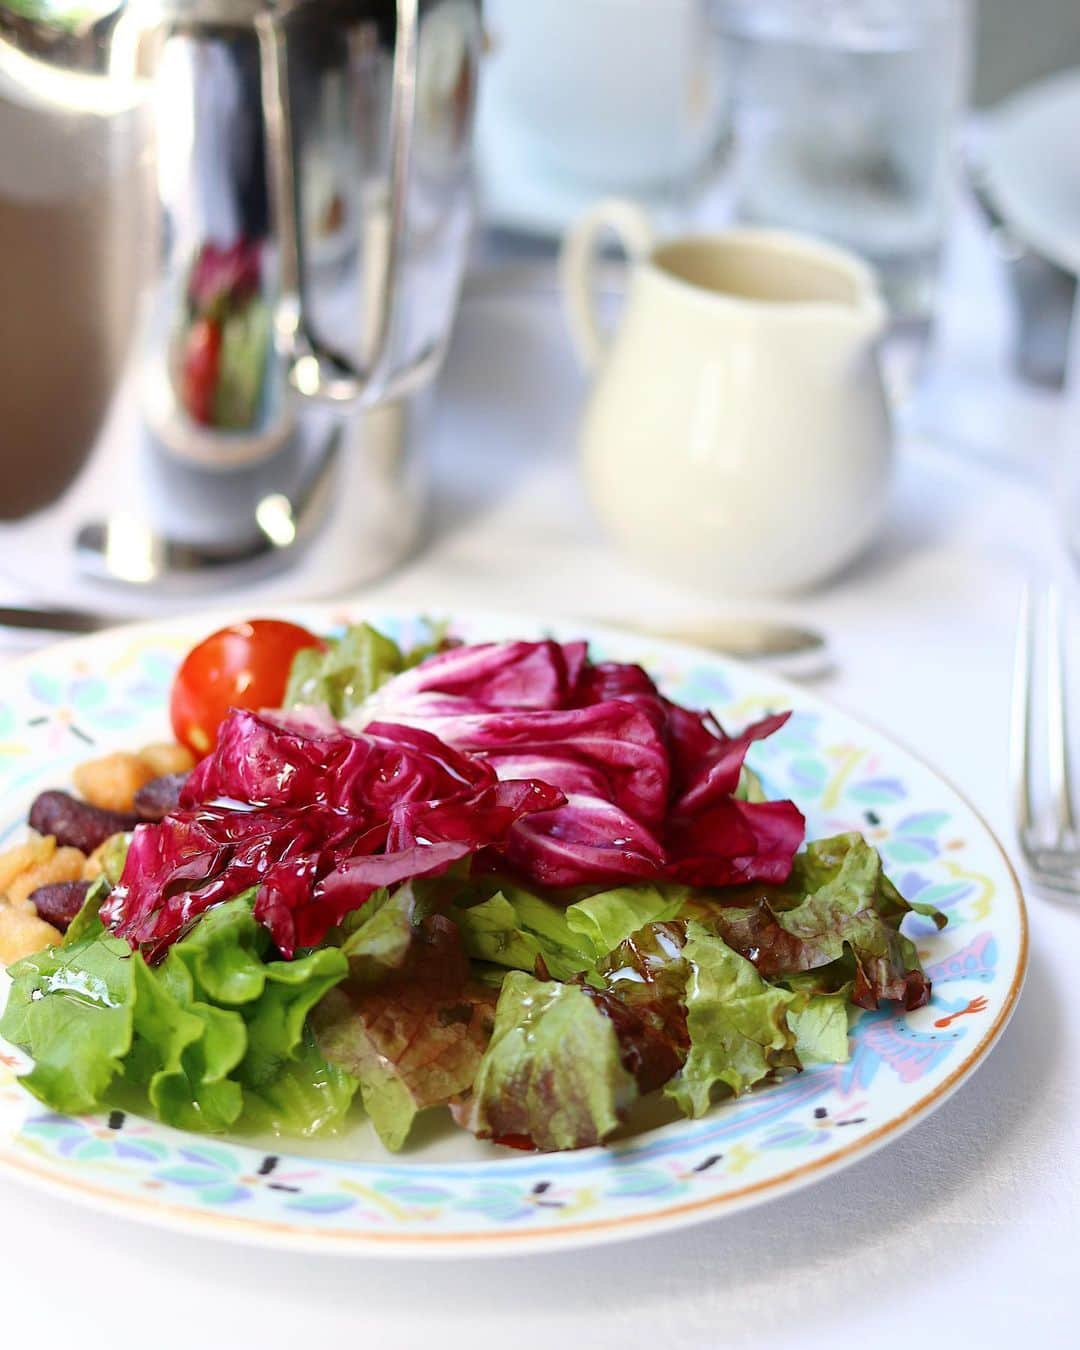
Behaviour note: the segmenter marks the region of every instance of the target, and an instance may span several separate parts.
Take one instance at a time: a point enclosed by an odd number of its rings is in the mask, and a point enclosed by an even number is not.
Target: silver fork
[[[1046,757],[1049,774],[1049,802],[1040,807],[1033,782],[1034,660],[1038,623],[1029,586],[1022,593],[1016,642],[1011,717],[1011,777],[1019,844],[1030,876],[1041,889],[1080,900],[1080,833],[1077,828],[1078,805],[1072,787],[1066,686],[1066,620],[1057,588],[1050,588],[1046,597],[1045,678],[1046,703],[1045,712]]]

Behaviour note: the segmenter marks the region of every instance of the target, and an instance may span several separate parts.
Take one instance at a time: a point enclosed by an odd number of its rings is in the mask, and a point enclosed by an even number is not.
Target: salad
[[[73,1115],[112,1106],[149,1113],[181,1129],[214,1133],[264,1129],[301,1136],[340,1130],[361,1107],[389,1150],[404,1147],[418,1113],[441,1108],[473,1135],[518,1148],[558,1151],[600,1144],[621,1128],[638,1098],[660,1092],[687,1117],[782,1076],[847,1058],[852,1018],[889,1001],[911,1010],[929,1001],[930,987],[902,921],[913,909],[945,925],[932,907],[907,903],[886,876],[877,852],[857,833],[804,843],[804,820],[795,803],[771,799],[744,759],[754,743],[779,731],[789,714],[777,711],[735,734],[666,698],[641,666],[592,660],[586,642],[522,641],[460,645],[438,627],[410,651],[363,623],[328,642],[291,624],[261,619],[216,633],[189,653],[175,678],[170,711],[178,746],[95,762],[75,776],[84,798],[54,789],[36,799],[27,849],[77,855],[82,872],[65,881],[0,858],[0,954],[5,914],[41,928],[15,964],[0,1033],[33,1060],[21,1082],[53,1110]]]

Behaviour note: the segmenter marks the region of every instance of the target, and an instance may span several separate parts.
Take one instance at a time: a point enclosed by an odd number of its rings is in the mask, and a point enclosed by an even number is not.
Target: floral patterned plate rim
[[[929,766],[881,734],[804,691],[739,663],[683,646],[590,626],[587,633],[600,656],[641,662],[680,702],[711,709],[733,727],[768,709],[794,709],[786,728],[756,748],[750,760],[773,795],[791,795],[806,813],[810,837],[858,828],[869,835],[904,892],[946,909],[951,923],[941,935],[921,920],[908,924],[935,987],[931,1004],[912,1013],[864,1013],[853,1030],[851,1061],[844,1065],[819,1067],[716,1108],[702,1120],[660,1125],[608,1147],[558,1155],[524,1155],[436,1129],[403,1155],[387,1155],[362,1122],[343,1139],[322,1145],[196,1137],[121,1112],[75,1119],[51,1114],[18,1085],[19,1055],[0,1041],[0,1170],[97,1208],[205,1235],[293,1248],[385,1255],[462,1256],[574,1247],[654,1232],[722,1215],[821,1179],[887,1143],[939,1105],[985,1058],[1014,1010],[1027,962],[1027,922],[1021,890],[1002,847],[978,813]],[[167,727],[166,703],[171,674],[189,646],[232,615],[212,615],[118,629],[56,645],[0,669],[0,847],[17,837],[34,793],[67,780],[74,764],[92,754],[160,737]],[[585,625],[520,615],[455,614],[451,629],[468,640],[536,636],[579,637]],[[286,607],[281,614],[324,632],[362,616],[404,639],[422,622],[415,614],[343,605]]]

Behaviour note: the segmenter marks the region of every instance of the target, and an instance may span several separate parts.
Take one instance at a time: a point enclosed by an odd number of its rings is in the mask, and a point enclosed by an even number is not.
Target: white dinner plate
[[[791,796],[807,815],[809,838],[861,829],[881,852],[891,875],[908,898],[932,902],[950,916],[942,934],[913,914],[906,924],[933,982],[932,1002],[919,1010],[863,1013],[854,1028],[850,1063],[813,1068],[714,1109],[705,1118],[647,1129],[610,1147],[549,1155],[526,1154],[485,1144],[432,1118],[405,1153],[387,1155],[363,1120],[333,1144],[194,1136],[124,1113],[72,1118],[52,1114],[18,1085],[21,1056],[0,1044],[0,1166],[12,1176],[107,1211],[197,1233],[282,1247],[400,1256],[467,1256],[583,1246],[716,1218],[824,1178],[892,1140],[939,1105],[984,1060],[1014,1009],[1026,964],[1027,932],[1023,898],[1001,847],[977,812],[933,770],[877,732],[797,689],[743,665],[679,646],[597,629],[592,635],[594,656],[643,663],[667,694],[690,706],[712,709],[727,727],[737,727],[771,708],[795,710],[783,730],[754,747],[749,759],[773,796]],[[134,747],[167,733],[166,700],[173,671],[186,650],[222,620],[216,617],[120,629],[52,647],[0,670],[0,847],[20,837],[31,798],[44,787],[65,785],[76,762],[111,748]],[[509,616],[453,615],[452,631],[467,639],[582,636],[579,625]],[[418,624],[414,615],[323,606],[285,610],[283,615],[322,632],[361,615],[399,637]]]

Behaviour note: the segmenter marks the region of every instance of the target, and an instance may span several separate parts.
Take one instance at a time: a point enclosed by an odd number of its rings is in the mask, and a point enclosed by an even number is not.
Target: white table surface
[[[1074,1007],[1080,956],[1080,909],[1033,897],[1031,973],[1013,1023],[978,1075],[926,1121],[882,1152],[794,1196],[680,1233],[577,1253],[445,1265],[289,1255],[180,1236],[70,1206],[7,1180],[0,1181],[0,1347],[74,1343],[84,1350],[148,1347],[337,1347],[613,1346],[953,1346],[1077,1346],[1080,1233],[1080,1027]],[[1005,779],[1009,662],[1017,592],[1023,577],[1068,576],[1047,484],[1049,459],[1068,431],[1061,401],[1025,393],[1001,377],[1001,299],[988,280],[986,256],[971,248],[953,259],[945,331],[952,358],[917,420],[934,435],[909,435],[901,446],[890,520],[876,548],[828,588],[800,601],[757,608],[821,625],[832,640],[838,667],[821,692],[888,729],[942,768],[974,801],[1012,847]],[[426,551],[370,592],[371,599],[445,609],[464,605],[588,615],[677,617],[701,612],[707,602],[632,571],[596,539],[573,472],[573,433],[583,391],[551,301],[485,290],[466,301],[445,376],[432,444],[437,504]],[[988,466],[941,444],[966,386],[980,409],[959,437],[1007,466]]]

